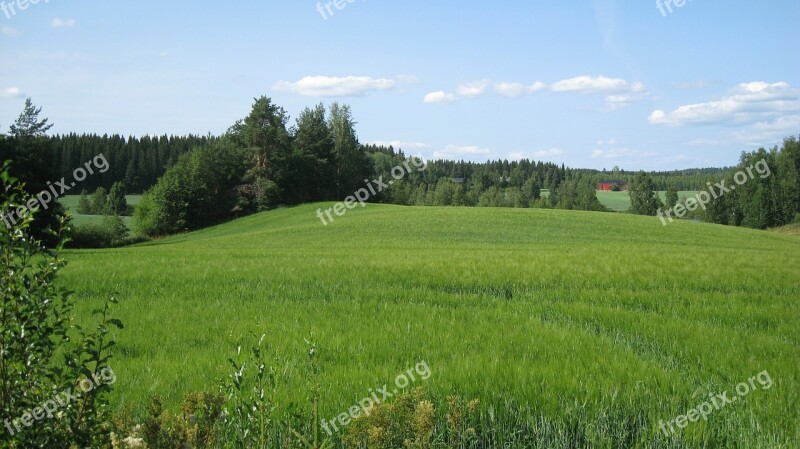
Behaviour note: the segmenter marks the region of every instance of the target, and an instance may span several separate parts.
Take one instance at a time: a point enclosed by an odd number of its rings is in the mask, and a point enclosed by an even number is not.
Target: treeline
[[[730,169],[730,167],[722,168],[708,168],[667,171],[646,172],[652,181],[656,190],[663,191],[671,190],[682,191],[696,191],[700,189],[704,186],[708,176],[716,176],[726,174]],[[605,180],[619,180],[624,181],[630,186],[638,172],[625,171],[615,167],[610,171],[602,170],[602,171],[586,169],[572,170],[589,178],[596,184]]]
[[[322,105],[303,110],[292,127],[288,127],[288,116],[283,108],[276,105],[266,96],[256,100],[249,115],[232,126],[223,137],[178,158],[176,162],[152,188],[145,193],[134,215],[135,226],[140,233],[150,236],[164,235],[204,227],[230,218],[270,209],[278,206],[337,199],[350,194],[362,186],[366,178],[372,174],[371,160],[358,141],[352,116],[349,106],[333,103],[328,110]]]
[[[87,134],[79,135],[71,134],[46,137],[45,145],[50,149],[52,155],[49,159],[54,173],[67,178],[71,177],[73,170],[97,155],[102,153],[109,162],[110,168],[107,172],[89,177],[81,183],[81,187],[89,191],[94,191],[100,187],[108,190],[117,182],[123,182],[128,194],[142,193],[154,185],[169,167],[173,166],[180,156],[189,152],[194,148],[203,147],[216,140],[213,136],[164,136],[125,137],[118,135],[103,135]]]
[[[251,112],[221,136],[186,136],[134,137],[83,135],[46,136],[51,124],[38,118],[39,112],[28,99],[24,111],[0,143],[0,160],[12,159],[12,174],[27,182],[32,194],[43,189],[46,181],[70,178],[74,169],[102,152],[111,169],[84,179],[80,187],[87,192],[114,188],[120,193],[145,193],[134,215],[135,226],[142,235],[157,236],[197,229],[244,215],[286,205],[342,199],[363,187],[368,180],[386,176],[408,158],[399,148],[360,144],[349,106],[334,103],[328,108],[322,105],[304,109],[291,126],[286,111],[264,96],[255,100]],[[546,162],[501,160],[482,163],[438,160],[428,162],[425,171],[412,171],[391,187],[371,197],[370,201],[407,205],[434,206],[531,207],[605,211],[596,197],[595,187],[601,180],[616,179],[640,186],[641,195],[631,192],[635,213],[653,214],[653,207],[665,206],[653,191],[667,189],[670,200],[677,199],[677,190],[702,191],[708,182],[734,175],[736,170],[713,168],[647,173],[646,179],[614,167],[611,171],[573,169]],[[788,139],[783,148],[743,155],[743,163],[757,156],[768,160],[776,175],[715,201],[707,216],[697,217],[711,222],[764,228],[794,220],[798,201],[796,139]],[[39,216],[51,226],[61,211],[55,207]],[[85,198],[82,207],[90,209]]]
[[[202,228],[228,219],[280,206],[319,201],[341,200],[364,186],[368,179],[386,177],[408,157],[402,152],[389,148],[359,144],[350,107],[334,103],[327,109],[321,104],[302,111],[293,125],[289,126],[287,113],[265,96],[256,100],[249,115],[232,126],[224,136],[181,156],[156,184],[145,193],[134,215],[135,228],[142,234],[156,236]],[[372,197],[371,201],[410,205],[512,207],[554,207],[568,209],[604,210],[595,196],[593,181],[556,164],[523,160],[518,162],[500,161],[484,163],[432,161],[423,172],[413,171],[393,186]],[[542,189],[549,191],[542,197]]]
[[[800,142],[795,136],[785,140],[781,148],[774,148],[768,151],[762,148],[757,151],[742,154],[739,165],[720,178],[708,178],[704,189],[713,195],[711,201],[702,214],[703,219],[713,223],[762,229],[786,225],[800,220]]]
[[[394,184],[391,189],[376,196],[376,201],[393,204],[423,206],[457,206],[578,209],[583,210],[604,210],[596,198],[594,181],[577,171],[553,163],[524,160],[517,161],[492,161],[484,163],[460,162],[441,160],[428,162],[426,170]],[[406,158],[405,154],[390,147],[364,146],[365,150],[373,162],[374,176],[386,175]]]

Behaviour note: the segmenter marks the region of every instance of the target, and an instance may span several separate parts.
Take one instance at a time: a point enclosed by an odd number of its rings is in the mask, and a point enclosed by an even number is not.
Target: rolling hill
[[[712,441],[720,447],[773,447],[798,442],[800,409],[800,240],[796,236],[681,221],[665,226],[656,218],[621,214],[525,209],[444,208],[406,207],[373,204],[350,211],[324,227],[314,212],[330,204],[313,204],[263,213],[205,230],[120,249],[66,252],[70,263],[61,278],[77,294],[81,315],[90,323],[89,312],[106,297],[115,293],[120,300],[116,313],[127,327],[117,333],[115,403],[145,403],[153,392],[174,407],[187,392],[212,388],[228,371],[226,360],[250,332],[265,333],[272,349],[299,367],[305,363],[306,337],[318,342],[323,416],[333,416],[423,359],[430,366],[431,378],[416,383],[441,399],[452,392],[477,398],[501,418],[519,408],[569,429],[574,418],[585,427],[604,428],[599,423],[638,427],[650,438],[658,438],[658,422],[674,419],[715,393],[734,392],[736,385],[766,371],[774,384],[768,389],[757,384],[746,397],[685,428],[686,441]],[[281,400],[302,402],[307,395],[300,383],[285,390]]]

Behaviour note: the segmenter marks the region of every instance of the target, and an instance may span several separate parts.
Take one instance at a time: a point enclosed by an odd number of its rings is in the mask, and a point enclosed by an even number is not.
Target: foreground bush
[[[72,313],[75,304],[70,292],[56,286],[58,275],[66,263],[59,255],[65,241],[63,232],[68,224],[68,218],[62,218],[59,229],[52,231],[53,240],[58,243],[50,250],[31,235],[31,225],[37,218],[38,211],[33,211],[12,227],[0,226],[0,285],[2,289],[0,300],[0,418],[5,426],[0,431],[0,448],[37,448],[64,449],[78,447],[105,447],[108,443],[107,423],[110,417],[107,396],[116,377],[108,364],[114,343],[109,337],[112,327],[122,328],[120,321],[109,318],[110,300],[103,309],[95,311],[101,318],[94,332],[87,332],[72,322]],[[9,175],[7,162],[0,172],[0,213],[4,214],[26,203],[28,198],[17,181]]]

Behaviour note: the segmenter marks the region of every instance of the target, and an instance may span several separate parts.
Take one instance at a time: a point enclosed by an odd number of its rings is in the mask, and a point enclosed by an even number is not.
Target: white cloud
[[[719,145],[723,142],[718,141],[720,140],[705,138],[695,138],[688,142],[688,145],[695,146],[710,146]]]
[[[614,111],[629,106],[633,103],[644,99],[648,94],[645,90],[642,83],[634,83],[632,84],[625,80],[600,76],[595,77],[587,76],[580,76],[574,78],[563,80],[556,83],[551,86],[551,90],[555,92],[572,92],[585,94],[602,93],[607,94],[606,100],[606,106],[601,110],[610,111]]]
[[[420,81],[417,77],[413,75],[404,74],[400,74],[396,76],[396,80],[400,82],[411,84],[416,84],[420,83]]]
[[[629,95],[610,95],[606,97],[606,110],[612,111],[620,109],[629,106],[633,103],[642,100],[645,96],[642,94],[631,94]]]
[[[651,158],[656,157],[658,153],[651,151],[644,152],[627,148],[612,148],[607,150],[596,149],[592,150],[591,158],[596,159],[600,158],[605,159],[620,159],[643,158]]]
[[[734,138],[751,146],[768,146],[780,142],[785,138],[793,135],[797,135],[800,131],[800,115],[792,115],[780,117],[773,121],[766,121],[757,123],[748,129],[733,133]]]
[[[430,148],[430,145],[422,143],[412,142],[405,142],[397,140],[391,141],[374,141],[368,142],[369,144],[386,147],[391,146],[396,149],[413,150],[417,150]]]
[[[0,34],[8,36],[13,36],[17,34],[17,30],[11,27],[7,26],[3,26],[1,27],[0,28]]]
[[[601,76],[595,77],[581,76],[570,79],[560,81],[549,87],[555,92],[602,93],[607,94],[605,110],[616,110],[627,106],[642,99],[648,95],[641,83],[632,84],[625,80],[608,78]],[[454,95],[443,91],[433,92],[427,95],[425,103],[448,103],[454,101],[459,97],[470,97],[484,94],[486,90],[492,83],[488,79],[458,86]],[[525,94],[534,93],[546,89],[547,85],[539,80],[529,85],[517,82],[502,82],[494,83],[493,88],[494,92],[507,97],[515,97]]]
[[[475,146],[465,146],[449,145],[443,150],[433,152],[433,159],[439,159],[458,160],[465,159],[482,158],[482,160],[489,160],[493,153],[488,149]]]
[[[519,96],[525,93],[533,93],[544,89],[548,86],[538,80],[534,83],[527,86],[521,83],[509,82],[502,82],[494,84],[494,91],[499,94],[510,97],[514,97]]]
[[[654,110],[649,118],[650,123],[662,125],[692,125],[725,124],[733,125],[752,124],[775,118],[782,114],[800,110],[800,92],[785,82],[770,83],[762,82],[741,83],[734,91],[732,95],[718,100],[681,106],[669,113],[662,110]]]
[[[463,97],[468,97],[482,95],[491,82],[487,80],[483,80],[465,84],[459,85],[456,90],[457,95]]]
[[[602,76],[595,77],[587,76],[581,76],[560,81],[552,85],[551,89],[556,92],[600,93],[623,93],[628,92],[637,93],[644,92],[644,87],[641,83],[629,84],[626,80],[609,78]]]
[[[549,149],[536,151],[534,152],[513,152],[508,155],[508,159],[517,160],[526,159],[530,160],[552,158],[556,157],[561,156],[565,153],[562,149],[556,148],[551,148]]]
[[[456,100],[456,96],[451,93],[447,93],[443,91],[438,91],[429,93],[424,97],[424,103],[430,104],[445,103],[451,103]]]
[[[159,53],[159,57],[165,57],[169,56],[169,53],[167,51],[163,51]]]
[[[350,76],[344,77],[312,76],[307,76],[296,82],[279,81],[273,85],[273,90],[291,92],[304,96],[335,97],[360,96],[366,95],[369,91],[375,91],[391,89],[395,86],[395,81],[388,79],[377,79],[369,77]]]
[[[74,19],[68,19],[54,18],[50,23],[51,26],[57,28],[66,28],[73,27],[76,23]]]
[[[709,87],[711,84],[707,81],[701,80],[696,81],[682,82],[676,82],[670,83],[675,87],[682,90],[699,89]]]
[[[13,99],[20,98],[24,95],[19,88],[15,87],[12,87],[0,90],[0,99]]]

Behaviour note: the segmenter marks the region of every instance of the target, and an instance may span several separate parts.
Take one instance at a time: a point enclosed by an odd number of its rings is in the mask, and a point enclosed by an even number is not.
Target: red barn
[[[615,190],[613,186],[617,186],[619,190],[623,191],[627,190],[627,182],[620,180],[604,180],[598,183],[597,190],[606,191],[610,191]]]

